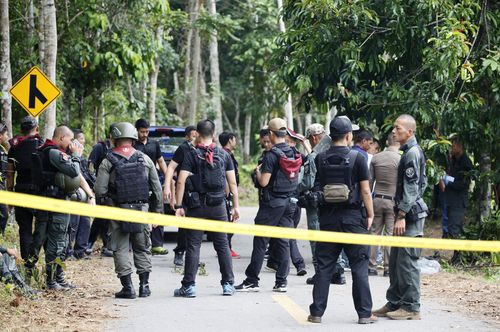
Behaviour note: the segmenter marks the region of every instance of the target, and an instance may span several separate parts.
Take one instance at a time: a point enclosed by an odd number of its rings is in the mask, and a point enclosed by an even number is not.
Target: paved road
[[[124,300],[111,299],[109,305],[110,311],[123,318],[111,321],[106,327],[109,331],[235,331],[239,332],[250,331],[296,331],[300,330],[321,331],[384,331],[388,330],[401,331],[497,331],[493,327],[482,321],[473,321],[466,317],[453,313],[451,309],[427,299],[423,299],[422,313],[423,319],[419,321],[392,321],[382,318],[376,324],[365,326],[356,324],[357,318],[352,302],[350,273],[347,272],[347,286],[331,285],[329,306],[324,316],[322,324],[311,324],[307,322],[308,307],[312,300],[312,286],[305,284],[305,277],[296,276],[293,266],[288,281],[288,292],[284,294],[273,294],[274,274],[266,271],[261,272],[260,293],[238,293],[230,298],[221,296],[220,276],[216,256],[211,243],[205,242],[202,247],[201,258],[206,264],[207,276],[197,276],[197,298],[187,299],[173,297],[173,289],[180,287],[181,273],[174,269],[172,248],[174,243],[165,244],[170,252],[167,256],[154,256],[151,281],[152,296],[146,299]],[[242,255],[241,259],[233,260],[236,282],[241,283],[251,254],[251,237],[235,235],[233,239],[234,248]],[[370,278],[371,290],[375,309],[384,304],[385,292],[388,286],[388,278],[379,276]],[[308,264],[309,275],[313,273],[309,243],[300,240],[299,247]],[[242,208],[242,223],[252,223],[257,208]],[[305,227],[304,216],[299,227]],[[137,290],[138,282],[136,276],[134,282]]]

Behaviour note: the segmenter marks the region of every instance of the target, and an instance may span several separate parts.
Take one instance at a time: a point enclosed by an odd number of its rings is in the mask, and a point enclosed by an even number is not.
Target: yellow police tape
[[[334,232],[304,230],[300,229],[233,223],[185,217],[181,218],[173,216],[124,209],[104,206],[92,206],[88,204],[4,191],[0,191],[0,203],[15,206],[20,206],[28,208],[64,213],[124,221],[166,226],[173,226],[190,229],[217,232],[233,233],[276,238],[287,238],[314,241],[389,246],[471,251],[500,252],[500,241],[481,241],[402,237],[390,236],[380,236]]]

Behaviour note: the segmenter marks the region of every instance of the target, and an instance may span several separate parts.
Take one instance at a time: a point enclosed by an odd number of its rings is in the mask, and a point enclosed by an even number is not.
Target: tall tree
[[[160,56],[158,53],[155,58],[154,65],[149,77],[150,88],[148,102],[148,115],[149,121],[152,125],[156,125],[156,103],[157,87],[158,77],[160,70]],[[158,50],[161,50],[163,42],[163,34],[164,30],[163,25],[160,24],[156,30],[156,42]]]
[[[42,14],[43,12],[42,21],[41,32],[43,35],[43,55],[41,58],[42,69],[44,72],[53,83],[56,83],[56,66],[58,42],[56,14],[55,0],[41,0]],[[56,102],[54,101],[46,110],[44,113],[44,120],[43,136],[46,138],[51,137],[56,126]]]
[[[288,127],[293,130],[294,129],[293,114],[292,97],[291,93],[287,93],[287,99],[284,107],[285,111],[285,117],[287,121]],[[278,23],[279,21],[279,30],[281,33],[285,33],[286,29],[285,24],[281,15],[281,13],[283,9],[283,0],[277,0],[278,13],[279,11],[280,15]]]
[[[210,34],[209,48],[210,52],[210,61],[211,91],[212,107],[215,114],[215,126],[219,132],[223,131],[222,115],[221,92],[219,62],[218,41],[218,37],[217,30],[214,29]],[[217,15],[216,2],[215,0],[208,0],[208,6],[210,15],[215,19]]]
[[[10,57],[10,32],[9,9],[9,0],[0,0],[0,75],[0,104],[2,119],[7,126],[9,135],[12,135],[12,100],[8,91],[12,85],[12,81]]]

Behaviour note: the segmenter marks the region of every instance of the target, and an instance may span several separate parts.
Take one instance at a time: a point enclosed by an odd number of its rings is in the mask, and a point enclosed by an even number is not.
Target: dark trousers
[[[5,231],[7,223],[8,217],[8,210],[6,205],[4,204],[0,204],[0,234],[3,234]]]
[[[187,246],[185,256],[185,264],[184,277],[182,281],[182,286],[194,285],[200,259],[200,250],[204,231],[192,230],[186,230]],[[221,284],[227,282],[233,285],[234,281],[234,277],[231,258],[226,233],[211,233],[214,248],[217,253],[221,277]],[[187,216],[192,217],[206,218],[214,220],[227,221],[227,214],[224,202],[217,206],[201,206],[200,208],[188,209]]]
[[[285,227],[292,227],[293,223],[293,216],[297,207],[296,204],[292,204],[289,199],[280,199],[274,198],[269,202],[260,201],[259,209],[254,224],[263,225]],[[269,238],[255,236],[253,240],[253,248],[251,257],[251,261],[245,272],[247,282],[258,284],[259,276],[264,259],[266,249],[269,242]],[[275,243],[272,248],[279,266],[276,274],[276,283],[285,283],[289,272],[290,251],[288,239],[275,239]]]
[[[305,263],[303,258],[300,252],[297,244],[297,240],[293,239],[289,239],[290,257],[292,263],[296,269],[305,269]],[[269,256],[268,263],[272,265],[279,265],[273,248],[277,240],[273,238],[269,242],[269,250],[270,254]],[[301,209],[297,206],[293,215],[293,227],[296,229],[300,221],[301,213]]]
[[[359,318],[366,318],[371,316],[372,306],[372,300],[368,278],[368,269],[370,248],[366,245],[359,245],[335,243],[318,242],[316,246],[316,253],[318,264],[318,269],[313,290],[313,302],[310,306],[310,311],[311,315],[321,317],[324,313],[327,306],[330,284],[336,269],[337,260],[343,248],[349,259],[353,279],[352,290],[353,302]],[[354,210],[343,210],[335,212],[331,211],[328,213],[321,213],[319,218],[321,230],[351,233],[368,234],[368,230],[364,226],[360,211]]]
[[[28,261],[30,255],[30,251],[33,244],[33,220],[35,213],[33,209],[24,208],[20,207],[15,207],[15,219],[18,224],[19,228],[20,248],[21,256],[23,260]]]
[[[183,254],[186,250],[187,242],[187,238],[186,234],[187,230],[186,229],[178,228],[177,237],[177,246],[173,249],[176,254]]]
[[[153,227],[151,233],[151,237],[152,247],[163,247],[163,241],[164,227],[162,226],[158,226],[154,228]]]
[[[88,241],[89,245],[93,245],[96,241],[99,235],[101,238],[103,243],[103,247],[107,247],[108,245],[108,235],[109,221],[105,219],[95,218],[93,222],[91,227]]]
[[[463,232],[463,228],[464,220],[466,209],[464,206],[455,206],[445,205],[445,209],[447,217],[448,231],[449,237],[455,239],[459,239]]]
[[[88,242],[91,226],[90,218],[86,216],[71,215],[70,219],[70,223],[68,228],[69,242],[68,240],[67,256],[73,255],[78,258],[83,258],[85,251],[88,247]]]

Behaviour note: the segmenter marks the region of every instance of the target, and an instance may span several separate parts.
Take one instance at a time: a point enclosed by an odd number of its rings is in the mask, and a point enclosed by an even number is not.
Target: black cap
[[[21,121],[20,127],[21,131],[29,131],[37,127],[38,126],[38,122],[36,118],[29,116],[25,116]]]
[[[351,123],[350,119],[346,116],[337,116],[331,121],[329,126],[330,128],[330,135],[343,135],[353,131],[359,130],[359,126],[356,125]]]

